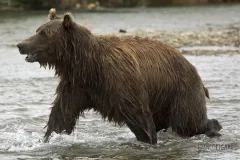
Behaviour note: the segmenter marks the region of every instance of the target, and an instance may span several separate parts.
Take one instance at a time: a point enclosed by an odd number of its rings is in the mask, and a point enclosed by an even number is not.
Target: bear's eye
[[[39,35],[43,35],[46,36],[47,35],[45,30],[41,30],[39,33],[41,34]]]

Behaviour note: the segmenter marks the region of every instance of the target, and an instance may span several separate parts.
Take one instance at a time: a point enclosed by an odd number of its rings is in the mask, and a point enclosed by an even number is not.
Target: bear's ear
[[[50,20],[51,20],[55,19],[56,15],[56,9],[55,8],[51,8],[49,11],[49,15],[48,16]]]
[[[65,28],[68,28],[72,26],[73,21],[73,17],[71,13],[66,13],[63,18],[63,22],[62,23]]]

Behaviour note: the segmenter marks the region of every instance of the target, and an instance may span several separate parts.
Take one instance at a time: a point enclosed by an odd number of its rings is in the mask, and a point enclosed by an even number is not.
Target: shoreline
[[[208,55],[225,54],[240,54],[240,23],[236,23],[226,27],[209,28],[204,30],[188,31],[151,31],[138,30],[138,31],[126,33],[117,33],[118,36],[126,35],[133,36],[137,36],[154,39],[155,40],[159,40],[174,47],[179,49],[181,53],[185,54],[200,55],[204,54]],[[200,48],[205,47],[204,50]],[[183,49],[187,47],[189,49]],[[212,46],[215,49],[211,49]]]
[[[92,12],[114,12],[119,12],[119,10],[129,11],[130,12],[134,12],[134,10],[144,9],[171,8],[193,7],[210,7],[235,6],[237,5],[240,6],[240,2],[226,2],[228,3],[220,2],[222,3],[217,3],[195,4],[175,4],[169,5],[149,6],[140,6],[142,5],[136,6],[128,6],[130,7],[124,6],[117,6],[113,7],[105,6],[101,6],[94,8],[78,8],[74,7],[70,8],[57,8],[57,11],[64,12],[68,11],[73,12],[77,12],[75,13],[82,12],[87,12],[85,13]],[[51,8],[55,6],[51,6],[37,9],[31,8],[25,8],[22,6],[16,7],[12,6],[2,5],[0,3],[0,12],[42,12],[49,11],[50,7]]]

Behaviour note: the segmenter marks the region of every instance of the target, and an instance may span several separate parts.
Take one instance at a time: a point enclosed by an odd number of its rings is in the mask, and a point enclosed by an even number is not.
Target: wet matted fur
[[[37,29],[36,34],[20,43],[18,45],[21,54],[27,54],[26,61],[31,62],[38,62],[43,66],[55,69],[57,75],[60,79],[56,92],[56,98],[54,102],[47,126],[45,137],[47,141],[52,132],[71,134],[76,124],[79,115],[83,115],[85,110],[93,109],[101,114],[104,119],[120,124],[126,124],[136,136],[137,140],[152,144],[157,144],[157,138],[156,133],[160,130],[170,127],[180,136],[193,136],[199,134],[207,134],[209,137],[221,135],[217,132],[222,128],[218,121],[214,119],[210,120],[207,117],[206,101],[204,97],[209,97],[208,91],[204,86],[201,79],[194,66],[190,63],[175,49],[170,46],[159,41],[144,38],[127,36],[123,37],[119,37],[108,35],[101,36],[92,34],[88,29],[74,22],[71,14],[67,13],[61,18],[56,16],[56,12],[52,10],[49,16],[51,20]]]

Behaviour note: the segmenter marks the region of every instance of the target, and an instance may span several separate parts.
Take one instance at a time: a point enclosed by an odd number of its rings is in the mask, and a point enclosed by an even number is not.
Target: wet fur
[[[156,131],[170,127],[181,136],[193,136],[199,134],[210,133],[206,135],[220,136],[217,132],[223,127],[218,123],[213,123],[207,117],[207,113],[205,97],[209,97],[208,91],[204,86],[201,79],[194,66],[187,61],[177,50],[162,42],[138,37],[132,37],[100,36],[94,35],[87,29],[73,22],[66,28],[57,26],[62,24],[55,18],[52,22],[54,27],[51,28],[61,35],[56,41],[59,43],[54,47],[52,52],[48,54],[48,61],[39,63],[44,66],[48,65],[56,70],[56,75],[61,79],[56,91],[57,96],[54,102],[47,126],[47,131],[45,135],[45,140],[47,141],[52,132],[71,134],[80,115],[83,115],[85,110],[93,109],[101,114],[103,119],[120,124],[126,124],[136,136],[137,140],[156,145],[157,141]],[[44,30],[44,25],[37,30]]]

